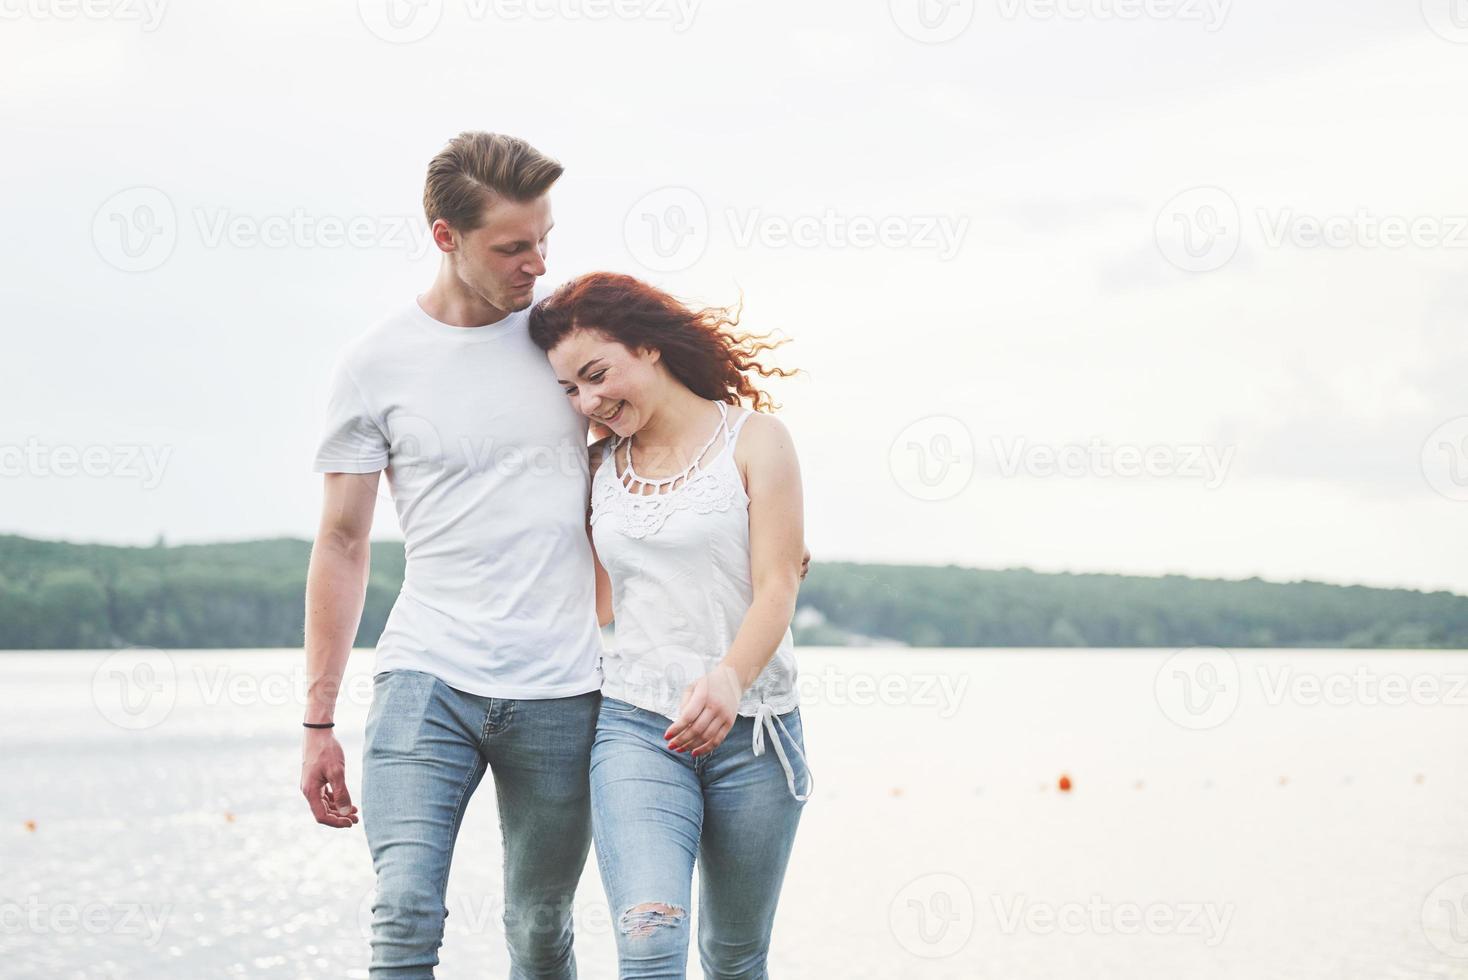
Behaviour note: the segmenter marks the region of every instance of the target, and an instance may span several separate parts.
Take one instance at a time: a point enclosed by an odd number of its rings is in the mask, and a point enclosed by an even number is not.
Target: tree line
[[[1295,581],[1284,583],[1102,574],[1039,573],[1025,569],[984,570],[954,566],[882,565],[816,561],[800,592],[797,643],[838,645],[873,638],[921,647],[1175,647],[1468,648],[1468,596]],[[0,535],[0,649],[69,649],[147,646],[162,648],[296,647],[302,643],[305,577],[311,543],[295,539],[175,546],[136,547],[78,544]],[[405,564],[402,542],[374,542],[364,614],[356,644],[374,646],[400,588]]]

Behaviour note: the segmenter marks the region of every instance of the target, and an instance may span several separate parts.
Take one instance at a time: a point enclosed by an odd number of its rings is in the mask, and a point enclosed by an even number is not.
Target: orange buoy
[[[34,832],[37,826],[35,820],[26,820],[24,823],[25,829],[29,832]]]
[[[901,787],[893,787],[890,791],[890,796],[895,798],[903,796],[903,791]]]
[[[226,821],[231,823],[235,821],[235,816],[230,812],[225,812],[224,816]]]
[[[1072,782],[1070,778],[1067,774],[1062,774],[1059,779],[1058,786],[1059,790],[1063,792],[1069,792],[1072,788]]]

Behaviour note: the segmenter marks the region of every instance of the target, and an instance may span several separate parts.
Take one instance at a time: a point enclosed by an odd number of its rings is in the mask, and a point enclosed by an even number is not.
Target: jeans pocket
[[[423,672],[407,670],[391,670],[375,676],[373,697],[365,729],[366,745],[368,753],[381,752],[398,754],[412,752],[425,718],[437,679]]]

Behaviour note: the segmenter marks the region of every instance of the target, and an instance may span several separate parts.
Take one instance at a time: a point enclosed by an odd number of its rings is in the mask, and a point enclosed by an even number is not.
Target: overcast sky
[[[344,343],[427,286],[437,268],[419,217],[424,165],[448,137],[470,127],[519,134],[563,161],[546,287],[590,269],[630,271],[700,301],[746,300],[746,326],[792,337],[779,359],[805,373],[774,388],[804,464],[809,545],[822,558],[1354,582],[1468,591],[1468,260],[1468,18],[1445,0],[953,0],[803,3],[672,0],[373,0],[314,5],[144,0],[0,0],[0,103],[4,117],[0,394],[0,531],[122,544],[312,534],[321,482],[309,469],[331,363]],[[376,533],[397,535],[391,504],[382,504]]]

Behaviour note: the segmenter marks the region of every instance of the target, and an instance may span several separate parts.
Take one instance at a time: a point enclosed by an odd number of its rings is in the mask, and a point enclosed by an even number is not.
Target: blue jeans
[[[394,670],[377,674],[366,731],[361,812],[378,884],[372,908],[371,978],[432,978],[447,914],[444,900],[452,852],[468,801],[488,768],[494,776],[504,848],[505,907],[504,922],[513,980],[575,978],[571,905],[590,845],[588,763],[601,693],[545,700],[483,698],[455,690],[426,672]]]
[[[613,698],[603,697],[591,757],[591,785],[594,833],[599,867],[616,927],[620,978],[684,978],[689,947],[691,877],[696,858],[700,874],[699,953],[706,980],[762,980],[779,895],[803,805],[791,795],[783,769],[772,750],[756,757],[752,751],[753,718],[740,717],[718,749],[697,759],[668,749],[662,737],[670,719]],[[798,708],[780,717],[794,743],[804,748]]]

